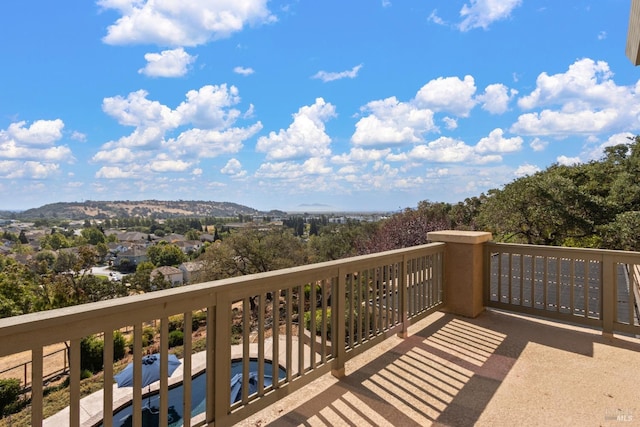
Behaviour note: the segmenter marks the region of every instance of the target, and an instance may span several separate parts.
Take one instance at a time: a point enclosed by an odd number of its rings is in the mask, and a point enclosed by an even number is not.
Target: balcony
[[[178,409],[183,425],[417,425],[495,425],[604,424],[637,420],[637,386],[640,382],[640,346],[637,302],[640,253],[498,244],[491,242],[489,233],[465,232],[438,232],[429,234],[434,244],[174,289],[98,303],[0,320],[0,357],[31,350],[32,425],[119,425],[121,418],[112,414],[125,404],[132,405],[132,425],[142,425],[142,411],[149,398],[142,386],[141,357],[134,358],[134,387],[119,388],[110,381],[114,374],[112,330],[131,329],[133,354],[142,355],[143,324],[155,320],[161,337],[157,350],[166,367],[170,316],[183,315],[185,337],[183,365],[170,377],[166,372],[150,389],[156,395],[159,425],[168,425],[167,415]],[[57,415],[43,413],[43,347],[59,342],[69,342],[70,406]],[[100,392],[81,398],[80,383],[80,339],[92,334],[104,334],[105,385]],[[206,312],[205,350],[191,355],[193,313]],[[197,372],[207,371],[202,412],[192,412]],[[242,376],[239,400],[231,404],[231,360],[239,360]],[[266,382],[265,365],[271,361],[283,367],[284,375]],[[182,382],[184,399],[177,405],[170,402],[167,390]],[[250,358],[257,364],[257,385],[250,391]]]

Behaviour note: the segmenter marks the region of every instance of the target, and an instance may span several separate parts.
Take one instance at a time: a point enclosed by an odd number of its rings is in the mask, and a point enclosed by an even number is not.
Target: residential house
[[[142,246],[134,246],[123,251],[119,252],[114,256],[113,261],[113,265],[116,267],[123,267],[127,265],[134,269],[142,262],[148,261],[147,253],[147,249]]]
[[[204,262],[200,261],[183,262],[178,268],[183,272],[183,282],[186,284],[198,283],[202,281],[201,279],[205,264]]]
[[[187,240],[183,241],[176,241],[174,244],[181,249],[184,254],[190,254],[199,251],[202,247],[204,243],[199,240]]]
[[[155,269],[151,271],[150,278],[152,282],[157,275],[162,275],[167,282],[171,283],[171,286],[174,287],[183,285],[183,271],[175,267],[167,266],[163,266]]]

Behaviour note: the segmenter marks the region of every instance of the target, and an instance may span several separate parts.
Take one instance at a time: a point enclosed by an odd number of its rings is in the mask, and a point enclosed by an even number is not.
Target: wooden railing
[[[133,426],[142,425],[143,391],[141,369],[141,357],[145,351],[159,351],[163,373],[156,388],[159,392],[159,424],[166,425],[169,412],[168,390],[175,380],[167,378],[170,316],[184,315],[183,382],[182,407],[170,409],[182,413],[184,425],[206,425],[215,421],[216,426],[232,425],[330,371],[337,376],[344,375],[345,362],[393,334],[404,334],[408,325],[440,308],[444,304],[443,273],[444,243],[436,243],[411,248],[193,285],[123,298],[10,318],[0,320],[0,357],[29,350],[32,354],[32,425],[41,425],[43,421],[43,347],[55,343],[70,342],[69,359],[69,418],[63,423],[71,425],[117,425],[112,413],[124,402],[132,406]],[[101,412],[89,416],[81,408],[80,371],[80,343],[83,337],[98,334],[104,335],[104,379]],[[133,387],[128,389],[124,399],[114,383],[113,331],[128,327],[133,331],[131,344],[134,363]],[[197,333],[206,339],[203,367],[192,352],[194,345],[192,318],[195,311],[206,311],[206,326]],[[207,371],[202,414],[192,414],[192,397],[196,395],[191,375],[202,368]],[[242,360],[242,392],[238,402],[232,403],[230,388],[232,360]],[[158,320],[159,342],[154,350],[143,349],[143,324]],[[284,370],[283,376],[274,373],[272,381],[267,381],[265,372],[267,361]],[[257,363],[257,383],[250,389],[250,359]]]
[[[490,243],[485,244],[485,306],[529,314],[601,328],[606,333],[621,332],[635,334],[640,334],[638,290],[640,263],[640,253],[617,251]]]

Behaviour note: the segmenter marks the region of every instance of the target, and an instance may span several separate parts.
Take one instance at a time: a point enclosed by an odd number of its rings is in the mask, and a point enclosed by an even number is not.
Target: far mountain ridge
[[[287,213],[277,211],[261,212],[256,209],[235,203],[229,202],[203,201],[188,201],[184,200],[170,201],[153,200],[133,201],[96,201],[88,200],[81,202],[61,202],[44,205],[38,208],[29,209],[24,211],[11,213],[11,217],[18,219],[55,218],[75,220],[140,217],[152,217],[160,219],[186,217],[230,217],[242,215],[282,215]]]

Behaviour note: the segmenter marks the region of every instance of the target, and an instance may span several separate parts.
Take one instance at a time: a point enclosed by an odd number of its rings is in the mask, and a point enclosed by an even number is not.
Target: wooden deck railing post
[[[398,267],[398,303],[401,326],[402,324],[401,331],[397,334],[401,338],[406,338],[408,335],[408,328],[410,324],[408,311],[409,307],[408,300],[408,294],[407,287],[408,283],[407,276],[408,272],[406,267],[409,258],[405,255]]]
[[[444,262],[445,311],[473,318],[479,315],[484,309],[484,302],[483,285],[485,277],[484,268],[484,243],[492,239],[491,233],[485,232],[445,230],[428,233],[428,240],[435,242],[446,242]]]
[[[214,385],[215,395],[213,401],[215,406],[214,410],[215,424],[217,426],[229,425],[228,419],[230,404],[230,386],[231,376],[230,372],[231,360],[231,304],[228,293],[219,293],[217,297],[215,312],[215,348],[213,349],[214,355]],[[242,329],[250,327],[250,325],[245,324]]]
[[[346,295],[346,277],[347,273],[344,268],[339,268],[338,273],[338,280],[333,282],[336,288],[332,288],[332,301],[333,305],[331,318],[332,324],[332,343],[334,354],[336,359],[331,372],[334,377],[341,378],[345,376],[345,367],[346,351],[345,347],[346,341],[346,335],[345,330],[347,326],[345,313]]]
[[[615,304],[617,289],[617,279],[614,259],[612,256],[604,255],[602,259],[602,276],[600,293],[601,291],[601,317],[603,324],[603,334],[613,335],[614,322],[616,310],[615,309]]]

